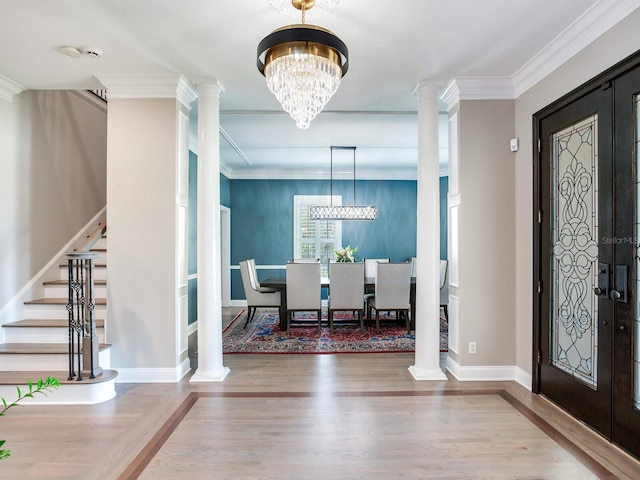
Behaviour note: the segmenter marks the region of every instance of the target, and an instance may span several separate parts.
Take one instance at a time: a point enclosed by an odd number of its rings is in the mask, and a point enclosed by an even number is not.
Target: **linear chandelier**
[[[377,208],[374,206],[361,206],[355,205],[356,201],[356,177],[355,154],[356,147],[345,147],[331,146],[330,183],[330,189],[331,199],[333,199],[333,154],[334,150],[351,150],[353,155],[353,199],[354,205],[350,206],[315,206],[310,208],[310,218],[313,220],[376,220],[377,216]]]
[[[257,68],[265,76],[268,88],[275,96],[283,108],[295,121],[299,128],[306,129],[317,114],[321,112],[338,88],[341,80],[348,70],[348,48],[333,32],[318,26],[305,24],[305,12],[314,6],[315,0],[291,0],[292,5],[301,12],[303,23],[285,26],[272,32],[259,43],[257,50]]]

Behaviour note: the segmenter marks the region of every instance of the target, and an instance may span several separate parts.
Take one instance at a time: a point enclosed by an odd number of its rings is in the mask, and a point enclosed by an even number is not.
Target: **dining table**
[[[287,327],[286,314],[287,316],[286,299],[286,276],[273,276],[260,281],[261,286],[275,289],[281,293],[281,304],[279,308],[280,329],[284,331]],[[416,284],[415,277],[411,277],[410,290],[410,328],[415,330],[415,306]],[[374,292],[375,288],[375,277],[365,277],[365,291],[370,292]],[[330,279],[327,277],[321,277],[321,288],[330,288]]]

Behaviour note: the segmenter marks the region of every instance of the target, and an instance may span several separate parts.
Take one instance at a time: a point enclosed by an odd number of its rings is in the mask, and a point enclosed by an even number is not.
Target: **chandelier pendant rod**
[[[330,150],[330,204],[332,208],[333,206],[333,157],[333,153],[334,147],[332,146]]]
[[[353,149],[353,206],[356,206],[356,172],[355,151],[355,146]]]

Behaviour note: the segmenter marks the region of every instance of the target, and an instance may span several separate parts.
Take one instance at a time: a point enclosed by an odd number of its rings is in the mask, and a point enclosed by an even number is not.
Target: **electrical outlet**
[[[476,354],[476,342],[469,342],[469,345],[468,350],[469,354]]]

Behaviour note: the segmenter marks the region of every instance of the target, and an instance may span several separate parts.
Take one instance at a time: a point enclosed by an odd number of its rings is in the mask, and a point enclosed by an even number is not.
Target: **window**
[[[320,259],[322,276],[328,276],[328,265],[330,260],[334,258],[336,250],[342,247],[342,228],[341,221],[327,220],[310,220],[310,208],[314,206],[342,205],[342,196],[333,196],[333,203],[330,195],[311,196],[307,195],[294,195],[294,259]]]

